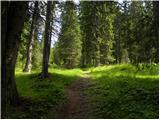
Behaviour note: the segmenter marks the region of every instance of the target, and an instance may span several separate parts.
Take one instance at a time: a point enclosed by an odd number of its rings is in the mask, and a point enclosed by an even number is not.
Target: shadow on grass
[[[154,118],[158,119],[159,113],[159,83],[158,78],[150,77],[149,79],[148,77],[138,78],[135,76],[140,73],[135,73],[133,69],[119,68],[112,68],[108,70],[98,71],[92,71],[91,75],[93,79],[92,84],[88,90],[88,95],[90,96],[90,100],[92,104],[93,108],[92,114],[94,115],[94,118],[113,119],[122,119],[120,118],[127,119],[131,118],[134,119],[141,119]]]
[[[64,90],[66,90],[64,88],[70,84],[75,80],[78,79],[79,76],[75,75],[65,75],[56,73],[52,73],[50,78],[46,79],[38,79],[38,74],[34,74],[20,74],[16,76],[16,80],[17,86],[18,91],[21,97],[21,104],[15,108],[11,108],[9,114],[7,118],[31,118],[29,119],[38,118],[48,118],[48,113],[49,113],[52,108],[52,116],[49,116],[49,117],[56,118],[57,114],[56,112],[59,107],[64,104],[64,103],[67,98],[67,96]]]

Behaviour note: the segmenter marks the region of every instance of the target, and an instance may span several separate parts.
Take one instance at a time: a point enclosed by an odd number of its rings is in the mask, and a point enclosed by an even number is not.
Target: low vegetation
[[[90,68],[83,70],[84,71],[90,71],[89,75],[90,77],[90,84],[86,91],[90,106],[92,106],[89,112],[90,114],[90,118],[127,118],[158,118],[158,105],[159,91],[158,70],[159,66],[156,64],[149,65],[141,64],[135,66],[128,64],[122,64],[118,65],[114,65],[102,66],[94,68]],[[13,108],[9,111],[11,115],[7,118],[58,118],[58,109],[62,108],[68,97],[65,90],[65,87],[69,86],[73,81],[78,79],[83,76],[83,72],[79,69],[65,70],[67,69],[49,69],[50,77],[44,80],[39,79],[38,77],[39,70],[35,70],[30,74],[24,73],[17,69],[16,72],[16,78],[17,88],[19,93],[21,97],[21,102],[19,107]]]
[[[48,78],[44,80],[42,80],[37,77],[39,72],[40,71],[32,71],[34,72],[30,74],[24,73],[17,69],[16,76],[16,78],[17,88],[22,100],[21,101],[20,106],[15,109],[10,110],[10,112],[12,112],[11,116],[8,117],[11,118],[49,118],[47,117],[55,118],[56,116],[56,110],[60,108],[60,106],[61,104],[62,106],[66,99],[67,101],[67,96],[65,92],[65,87],[72,83],[73,81],[77,79],[81,76],[82,72],[80,69],[64,70],[58,69],[54,69],[50,70],[50,78]],[[52,108],[52,116],[49,116],[49,113]]]
[[[93,108],[92,115],[94,115],[93,118],[115,118],[113,119],[120,118],[133,118],[131,119],[139,118],[143,119],[150,118],[157,118],[158,120],[159,110],[158,106],[159,104],[158,100],[159,96],[159,85],[158,68],[159,66],[155,64],[149,65],[141,64],[137,66],[130,65],[125,64],[125,65],[121,64],[123,65],[112,65],[99,67],[90,69],[91,72],[90,76],[91,74],[92,81],[91,79],[92,84],[91,85],[88,89],[88,93],[90,100],[91,105],[92,104]]]

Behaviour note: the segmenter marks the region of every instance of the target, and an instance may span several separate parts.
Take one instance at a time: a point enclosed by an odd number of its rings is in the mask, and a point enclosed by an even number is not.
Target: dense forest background
[[[15,71],[19,70],[25,73],[33,73],[36,69],[38,72],[37,78],[40,79],[51,78],[51,75],[48,71],[48,69],[62,69],[87,68],[117,64],[132,64],[139,70],[144,68],[151,69],[159,63],[159,1],[124,1],[120,2],[116,1],[79,1],[75,2],[71,1],[22,1],[24,2],[1,1],[1,20],[2,60],[2,116],[6,116],[8,110],[8,106],[13,106],[19,104],[21,99],[17,90],[15,78]]]
[[[64,3],[62,2],[52,3],[51,13],[50,23],[52,27],[49,34],[53,44],[50,51],[50,57],[49,66],[57,66],[66,68],[83,67],[87,67],[110,64],[123,63],[158,63],[158,23],[159,19],[158,18],[158,3],[149,1],[129,2],[127,1],[122,3],[110,1],[111,2],[91,2],[87,1],[76,4],[68,2]],[[31,67],[27,68],[29,66],[33,66],[33,68],[41,68],[42,64],[43,48],[44,38],[45,40],[44,32],[46,5],[41,1],[37,7],[31,2],[29,5],[30,9],[28,17],[28,20],[26,20],[21,37],[22,42],[21,42],[18,55],[17,66],[24,68],[25,71],[31,71]],[[53,40],[57,39],[54,37],[58,37],[56,42]],[[43,7],[43,10],[39,8],[39,7]],[[31,40],[28,44],[28,39]],[[29,52],[29,48],[31,49]],[[62,14],[60,15],[55,14]]]

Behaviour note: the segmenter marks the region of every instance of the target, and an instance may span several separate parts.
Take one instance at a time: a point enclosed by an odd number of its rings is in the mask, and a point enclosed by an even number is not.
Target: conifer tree
[[[80,17],[81,23],[81,27],[83,39],[82,61],[82,65],[83,67],[87,65],[92,66],[97,66],[101,63],[102,64],[107,64],[114,61],[114,59],[112,55],[113,51],[112,50],[114,37],[113,30],[113,20],[114,14],[111,13],[112,9],[115,9],[112,7],[108,7],[110,6],[114,6],[112,2],[100,2],[96,1],[89,2],[91,1],[84,2],[85,1],[81,2],[81,19]]]
[[[81,27],[83,40],[82,61],[82,67],[89,66],[98,66],[100,63],[100,53],[99,38],[98,25],[99,27],[99,19],[97,11],[97,6],[99,2],[83,1],[81,3],[81,19],[80,17],[81,23]]]
[[[62,27],[58,43],[58,48],[61,65],[66,68],[73,68],[79,65],[80,64],[81,52],[81,37],[79,23],[77,17],[76,5],[75,5],[73,1],[66,1],[64,4],[64,10],[62,12]]]
[[[114,38],[113,23],[115,15],[115,3],[113,1],[107,2],[102,1],[98,4],[100,4],[98,7],[98,11],[96,12],[99,12],[100,23],[99,27],[100,37],[99,44],[100,42],[100,63],[103,64],[109,64],[114,62],[115,58],[113,56],[113,48]]]

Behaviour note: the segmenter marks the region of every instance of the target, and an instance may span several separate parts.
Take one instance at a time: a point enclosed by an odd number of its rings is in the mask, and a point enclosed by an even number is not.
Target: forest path
[[[66,88],[66,91],[68,95],[68,100],[63,107],[59,115],[60,117],[61,118],[72,119],[76,119],[80,118],[78,119],[88,118],[88,116],[90,109],[89,102],[87,98],[87,96],[85,92],[85,89],[87,89],[90,83],[89,80],[89,74],[88,76],[89,72],[88,71],[84,71],[83,76],[83,77],[79,79],[74,81],[71,85]]]

